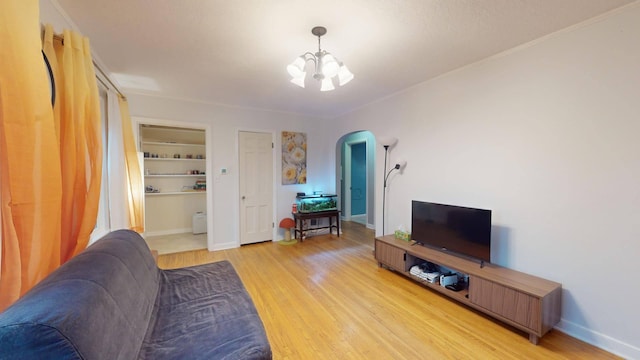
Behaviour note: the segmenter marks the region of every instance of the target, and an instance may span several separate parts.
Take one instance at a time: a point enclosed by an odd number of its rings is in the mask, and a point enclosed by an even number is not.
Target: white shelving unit
[[[193,214],[199,212],[206,212],[206,158],[205,130],[152,125],[145,124],[140,126],[140,148],[144,154],[144,169],[146,208],[145,224],[147,233],[154,234],[165,234],[191,232]]]
[[[150,145],[172,146],[186,147],[189,146],[200,147],[204,145],[205,144],[191,143],[182,143],[170,141],[143,141],[143,144]],[[202,131],[200,130],[193,130],[184,129],[180,130],[174,130],[177,131]]]
[[[152,178],[157,177],[157,178],[166,177],[174,177],[178,178],[187,177],[201,177],[205,174],[202,175],[198,174],[199,175],[186,174],[188,175],[178,174],[150,174],[145,176],[148,178]]]
[[[157,196],[176,195],[199,195],[206,194],[206,191],[179,191],[175,192],[171,192],[151,193],[147,193],[146,196]]]

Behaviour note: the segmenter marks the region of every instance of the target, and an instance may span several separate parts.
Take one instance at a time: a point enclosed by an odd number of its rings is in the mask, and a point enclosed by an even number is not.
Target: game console
[[[442,274],[440,277],[440,284],[442,287],[446,287],[448,285],[453,285],[457,284],[458,280],[458,278],[457,274]]]
[[[436,271],[432,268],[427,268],[422,265],[415,265],[410,268],[410,274],[417,277],[430,283],[435,283],[439,280],[440,272]]]

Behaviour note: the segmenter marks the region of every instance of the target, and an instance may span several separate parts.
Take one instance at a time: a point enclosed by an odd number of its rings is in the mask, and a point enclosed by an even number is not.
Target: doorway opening
[[[371,229],[375,229],[374,204],[374,187],[375,161],[375,136],[369,131],[358,131],[345,135],[337,141],[338,167],[336,180],[339,193],[342,220],[360,223]]]
[[[145,188],[145,232],[143,236],[151,248],[161,254],[211,248],[212,240],[211,234],[207,229],[212,227],[211,186],[208,156],[210,145],[207,141],[210,129],[208,125],[156,119],[135,118],[137,125],[136,130],[140,149]]]

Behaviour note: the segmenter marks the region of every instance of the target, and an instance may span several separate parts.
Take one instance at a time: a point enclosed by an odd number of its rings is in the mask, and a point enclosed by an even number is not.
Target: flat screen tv
[[[491,244],[491,211],[489,210],[457,206],[419,201],[413,200],[412,206],[411,238],[422,245],[487,262],[490,262]]]

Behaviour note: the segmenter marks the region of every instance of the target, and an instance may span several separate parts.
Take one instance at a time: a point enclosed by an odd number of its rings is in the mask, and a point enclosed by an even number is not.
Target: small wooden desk
[[[331,229],[335,227],[337,232],[337,236],[340,237],[340,221],[339,217],[340,211],[338,210],[331,210],[327,211],[306,213],[297,212],[292,214],[295,221],[295,225],[294,238],[299,239],[302,243],[304,236],[305,231],[328,228],[331,235]],[[329,218],[329,226],[312,227],[314,228],[303,229],[303,224],[304,220],[315,219],[318,218]],[[334,225],[332,220],[335,218],[336,223]]]

